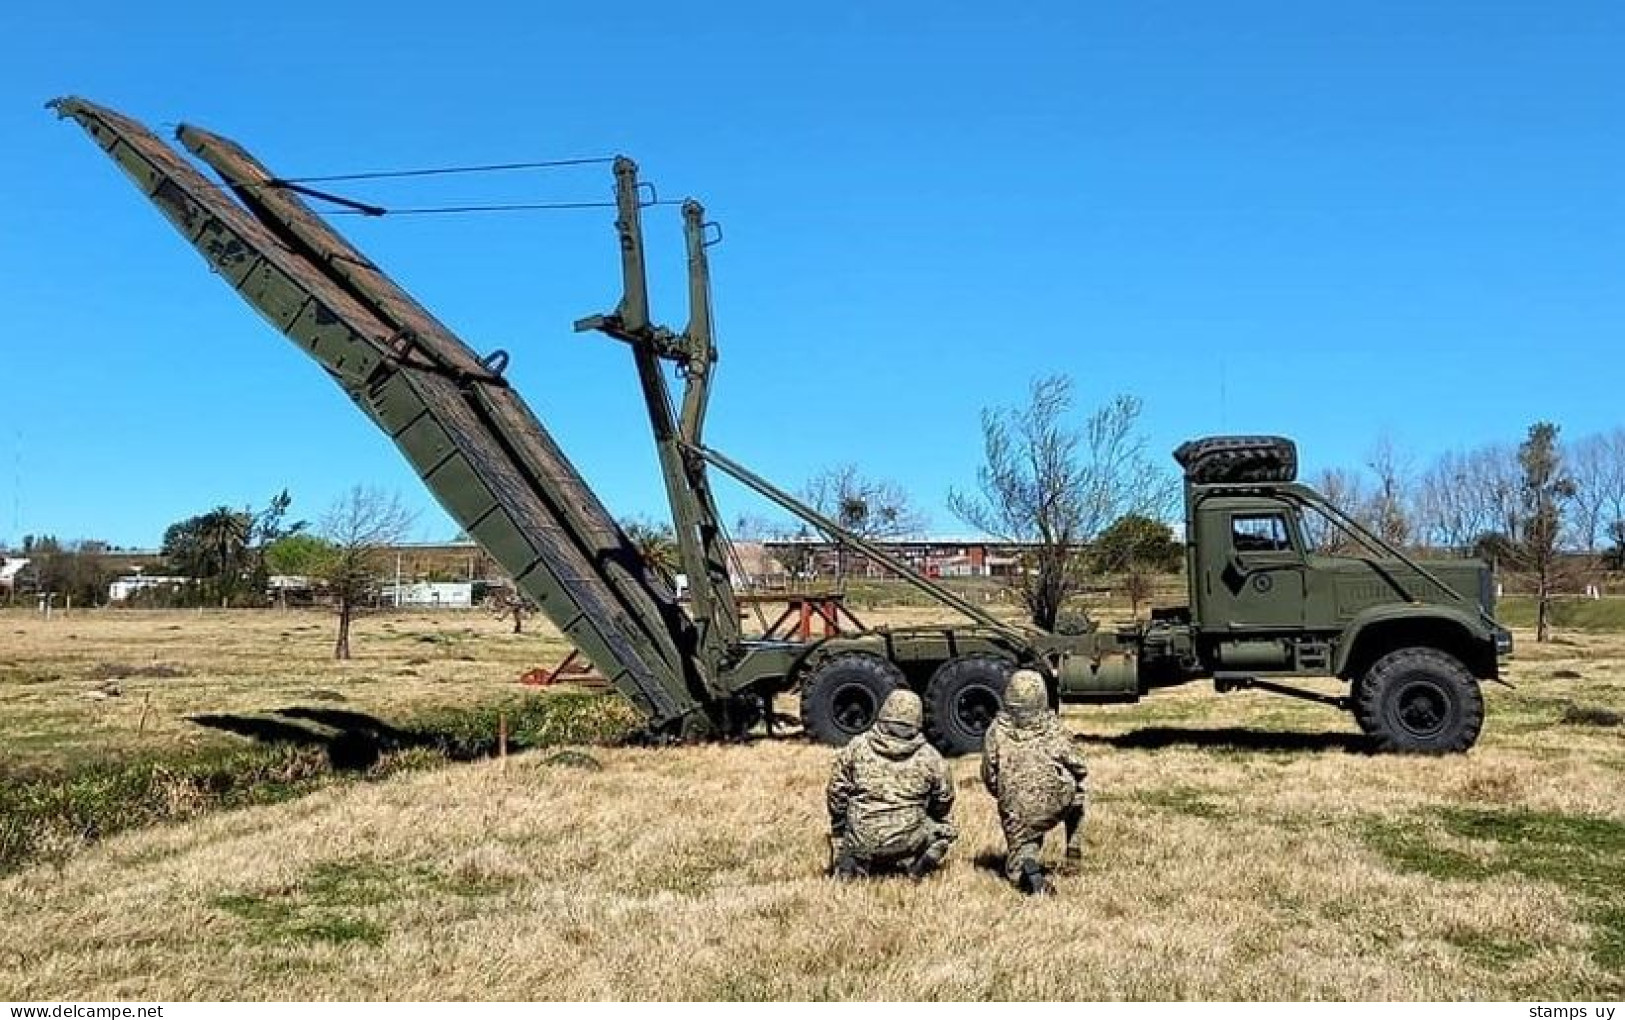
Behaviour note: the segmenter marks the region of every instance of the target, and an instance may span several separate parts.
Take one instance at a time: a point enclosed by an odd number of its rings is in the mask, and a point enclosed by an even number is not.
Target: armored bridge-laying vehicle
[[[505,377],[506,352],[478,355],[332,228],[299,197],[345,201],[276,176],[233,141],[188,124],[175,131],[181,145],[220,176],[222,189],[147,127],[78,97],[53,101],[58,115],[76,121],[245,301],[319,364],[367,417],[388,434],[443,507],[661,734],[680,737],[739,733],[751,726],[779,692],[799,691],[804,729],[816,739],[838,744],[867,728],[887,693],[902,684],[922,693],[932,742],[949,754],[977,750],[1012,669],[1027,665],[1044,672],[1058,701],[1131,702],[1160,687],[1210,678],[1219,692],[1250,688],[1315,700],[1350,712],[1379,749],[1437,753],[1471,748],[1484,722],[1480,680],[1494,680],[1511,636],[1494,621],[1490,570],[1476,561],[1416,562],[1295,481],[1297,452],[1289,439],[1221,436],[1187,443],[1174,453],[1184,472],[1187,607],[1155,610],[1148,624],[1077,634],[1050,633],[1009,624],[918,573],[703,442],[715,358],[707,249],[720,237],[696,201],[681,204],[688,260],[689,322],[680,332],[653,324],[649,314],[641,221],[645,190],[630,159],[613,161],[624,295],[612,311],[576,322],[627,344],[653,432],[689,595],[685,605],[649,565]],[[710,490],[712,466],[891,570],[969,622],[872,630],[805,643],[747,639],[730,581],[729,549]],[[1307,550],[1304,515],[1318,513],[1371,554],[1323,557]],[[1344,693],[1328,694],[1281,682],[1288,677],[1336,677]],[[673,399],[668,363],[684,381],[680,400]]]

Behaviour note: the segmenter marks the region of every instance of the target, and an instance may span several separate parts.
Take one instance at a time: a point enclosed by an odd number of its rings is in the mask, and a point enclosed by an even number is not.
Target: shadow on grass
[[[1179,747],[1252,752],[1280,752],[1333,751],[1354,754],[1372,754],[1376,748],[1370,738],[1360,734],[1287,732],[1233,727],[1211,729],[1158,726],[1143,728],[1116,735],[1077,733],[1073,739],[1083,744],[1100,744],[1121,749],[1156,749]]]
[[[199,725],[244,736],[263,744],[283,744],[324,749],[335,771],[367,771],[384,757],[404,751],[425,750],[457,763],[495,757],[499,752],[499,734],[505,730],[509,752],[566,744],[618,745],[627,742],[638,719],[621,701],[593,695],[561,694],[469,708],[438,711],[417,716],[400,726],[367,714],[345,709],[299,705],[256,714],[200,714],[189,719]]]
[[[1005,856],[995,851],[987,850],[974,855],[972,862],[974,867],[979,870],[995,876],[1002,881],[1006,880],[1005,867]]]
[[[322,748],[336,771],[364,771],[376,765],[384,754],[412,748],[443,749],[433,734],[413,733],[401,730],[372,716],[350,711],[292,707],[264,715],[203,714],[190,717],[191,721],[199,725],[243,736],[265,744],[286,744]],[[468,754],[459,758],[448,751],[447,756],[456,760],[470,760],[481,755]]]

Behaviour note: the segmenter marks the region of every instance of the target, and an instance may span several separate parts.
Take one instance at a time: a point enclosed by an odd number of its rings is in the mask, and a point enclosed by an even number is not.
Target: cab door
[[[1306,576],[1306,564],[1290,514],[1277,503],[1231,508],[1217,515],[1222,523],[1220,541],[1227,544],[1224,556],[1208,558],[1208,607],[1212,613],[1203,626],[1236,631],[1294,630],[1303,624]]]

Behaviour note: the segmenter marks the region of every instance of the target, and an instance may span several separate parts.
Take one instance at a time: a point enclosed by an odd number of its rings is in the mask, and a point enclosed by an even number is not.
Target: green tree
[[[670,585],[680,571],[680,554],[672,525],[666,522],[656,522],[641,518],[629,518],[621,522],[621,527],[646,565]]]
[[[273,497],[261,511],[250,508],[235,510],[224,505],[168,526],[163,537],[162,550],[172,572],[194,579],[196,594],[224,606],[240,602],[259,603],[264,597],[269,570],[265,557],[266,550],[280,539],[305,531],[306,522],[285,523],[292,499],[285,490]]]
[[[1562,452],[1558,442],[1559,427],[1549,422],[1538,422],[1529,427],[1527,438],[1518,450],[1518,461],[1522,471],[1519,540],[1517,544],[1517,557],[1522,567],[1535,575],[1537,602],[1537,642],[1546,642],[1550,637],[1550,613],[1555,569],[1565,507],[1575,494],[1575,486],[1565,473]]]
[[[1092,565],[1097,572],[1113,572],[1127,569],[1132,564],[1139,564],[1151,570],[1165,573],[1177,571],[1183,559],[1183,546],[1175,539],[1171,528],[1165,523],[1140,514],[1129,514],[1120,518],[1103,531],[1090,550]]]
[[[1607,569],[1614,571],[1620,571],[1625,570],[1625,520],[1614,520],[1607,525],[1606,532],[1607,538],[1610,544],[1604,555],[1604,559]]]
[[[331,544],[321,537],[303,532],[281,537],[266,547],[263,556],[265,567],[269,573],[279,575],[312,576],[318,574],[324,561],[334,553]]]
[[[293,500],[285,488],[270,500],[265,508],[252,514],[247,542],[247,556],[251,589],[257,598],[266,592],[271,571],[267,559],[268,549],[282,540],[303,534],[308,525],[302,520],[287,523],[286,516]]]
[[[174,571],[196,580],[204,597],[226,605],[243,586],[247,559],[248,542],[253,523],[251,514],[220,505],[212,510],[171,525],[165,532],[162,551]]]
[[[1150,597],[1154,575],[1178,571],[1183,558],[1183,549],[1167,524],[1140,514],[1130,514],[1120,518],[1104,530],[1090,548],[1089,558],[1093,571],[1099,574],[1117,574],[1122,576],[1124,589],[1131,602],[1131,611],[1136,617],[1141,603]]]

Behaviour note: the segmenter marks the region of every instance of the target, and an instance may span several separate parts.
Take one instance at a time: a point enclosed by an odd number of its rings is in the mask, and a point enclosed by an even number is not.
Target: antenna
[[[13,519],[12,536],[14,540],[21,541],[21,528],[22,454],[23,434],[20,427],[14,431],[14,477],[13,500]]]

